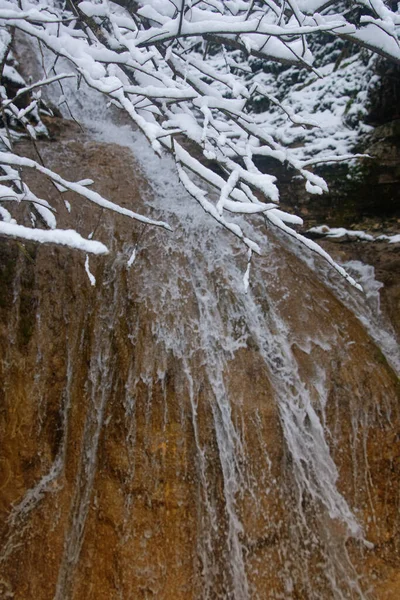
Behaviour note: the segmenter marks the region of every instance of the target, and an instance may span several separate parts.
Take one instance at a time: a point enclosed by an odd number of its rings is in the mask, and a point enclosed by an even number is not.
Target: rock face
[[[400,232],[400,120],[398,116],[398,103],[394,105],[393,100],[398,94],[389,94],[387,87],[391,85],[398,87],[400,79],[391,76],[399,67],[387,67],[387,78],[384,78],[372,105],[369,121],[377,126],[361,140],[355,151],[367,154],[370,158],[361,160],[351,166],[345,163],[322,166],[317,171],[328,183],[329,193],[319,196],[308,194],[302,184],[281,167],[272,164],[272,172],[277,174],[281,185],[281,203],[284,208],[302,217],[304,221],[303,232],[316,225],[326,224],[330,227],[343,227],[352,230],[361,230],[377,238],[381,235],[394,236]],[[400,243],[392,244],[382,241],[366,242],[345,236],[337,241],[319,240],[320,244],[333,256],[343,263],[356,260],[374,267],[376,279],[384,284],[381,295],[381,307],[386,313],[400,336]],[[385,108],[385,99],[391,110]]]
[[[373,232],[398,233],[400,214],[400,118],[375,127],[369,134],[361,138],[354,152],[366,154],[370,157],[361,159],[354,164],[341,163],[319,166],[315,172],[325,179],[329,188],[329,192],[319,197],[307,193],[302,182],[293,178],[293,174],[276,163],[260,161],[260,168],[279,177],[282,205],[303,217],[306,227],[327,223],[332,227],[342,227],[369,230]]]
[[[61,249],[0,240],[0,540],[0,597],[22,600],[205,599],[305,599],[364,598],[395,600],[400,596],[400,445],[399,384],[385,358],[358,321],[305,264],[290,253],[268,232],[265,256],[254,263],[249,294],[242,293],[242,277],[247,261],[233,240],[204,217],[198,207],[171,197],[162,210],[179,213],[174,233],[147,228],[104,213],[70,198],[75,221],[86,236],[92,231],[112,248],[109,257],[89,260],[97,287],[90,286],[82,255]],[[128,150],[91,141],[61,125],[57,141],[40,143],[45,162],[71,178],[91,177],[98,181],[98,190],[109,198],[158,216],[161,208]],[[41,195],[58,193],[29,174]],[[67,215],[60,197],[58,221],[61,227]],[[135,247],[138,256],[129,270],[126,263]]]

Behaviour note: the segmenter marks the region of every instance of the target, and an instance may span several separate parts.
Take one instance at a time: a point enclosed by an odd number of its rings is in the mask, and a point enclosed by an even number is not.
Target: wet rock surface
[[[400,335],[400,243],[392,244],[384,241],[366,242],[353,240],[346,238],[337,241],[331,240],[320,240],[319,243],[333,256],[343,263],[347,263],[350,261],[357,261],[366,265],[371,265],[374,269],[374,276],[377,281],[381,282],[382,286],[379,292],[380,300],[380,308],[387,318],[392,324],[399,337]]]
[[[380,236],[394,236],[400,234],[400,121],[392,101],[395,96],[386,95],[387,103],[391,103],[392,109],[385,112],[385,85],[395,85],[397,90],[398,81],[389,75],[395,67],[391,66],[387,71],[388,76],[371,111],[369,122],[375,125],[374,129],[360,141],[354,152],[365,153],[369,158],[360,159],[352,164],[331,164],[317,168],[317,173],[325,178],[328,184],[329,192],[320,196],[310,195],[305,191],[303,182],[292,178],[292,174],[281,168],[278,173],[281,183],[281,203],[284,208],[302,217],[304,222],[302,232],[306,234],[308,229],[315,226],[326,225],[332,228],[344,228],[364,232],[376,238]],[[345,235],[338,239],[319,238],[318,243],[341,262],[358,261],[374,267],[376,279],[384,285],[381,291],[381,307],[399,336],[400,329],[400,243],[391,244],[385,241],[368,242]]]
[[[113,599],[320,599],[373,597],[379,600],[397,600],[400,593],[400,536],[399,532],[400,424],[398,379],[357,318],[320,282],[313,272],[270,235],[266,256],[255,263],[248,297],[239,288],[245,264],[230,236],[220,231],[224,246],[215,246],[205,227],[197,233],[187,224],[175,222],[175,233],[152,229],[96,209],[27,174],[42,196],[55,193],[61,227],[70,219],[62,198],[71,201],[73,218],[84,236],[93,231],[112,248],[108,258],[90,258],[90,269],[96,277],[96,287],[90,286],[81,253],[0,239],[0,597],[22,600]],[[44,162],[74,180],[91,176],[103,195],[151,216],[160,216],[145,200],[153,193],[128,149],[94,142],[70,124],[59,121],[52,140],[39,143]],[[137,243],[137,259],[129,271],[126,262]]]

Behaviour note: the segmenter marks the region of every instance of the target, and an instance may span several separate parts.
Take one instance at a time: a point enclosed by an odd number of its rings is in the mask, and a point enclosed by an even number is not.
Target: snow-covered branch
[[[400,63],[399,31],[400,16],[381,0],[353,0],[351,13],[345,3],[322,0],[270,0],[263,2],[248,0],[165,2],[159,0],[119,1],[70,0],[65,9],[55,0],[25,0],[21,6],[16,0],[0,0],[0,37],[6,49],[10,30],[16,29],[33,38],[55,55],[67,62],[76,75],[126,113],[134,125],[143,132],[157,153],[168,151],[175,159],[180,180],[187,190],[213,218],[240,238],[251,251],[260,252],[258,245],[247,237],[232,215],[240,213],[251,219],[262,215],[277,228],[298,238],[295,228],[299,220],[276,209],[279,195],[276,179],[260,169],[256,157],[275,160],[292,169],[304,180],[308,192],[319,194],[327,190],[326,183],[312,171],[314,165],[324,160],[324,156],[300,157],[297,151],[287,146],[268,121],[268,114],[263,120],[251,110],[254,96],[262,96],[285,114],[293,125],[309,129],[321,124],[300,115],[286,102],[277,97],[262,83],[253,80],[248,57],[297,65],[318,76],[314,66],[310,40],[321,34],[348,39]],[[28,118],[40,108],[40,98],[32,98],[32,102],[22,109],[14,104],[22,95],[27,96],[37,87],[51,84],[67,75],[55,73],[29,86],[23,85],[13,97],[7,98],[6,87],[2,87],[3,150],[0,157],[4,177],[9,177],[10,196],[22,190],[18,169],[25,167],[34,168],[63,188],[71,190],[90,201],[145,223],[168,228],[166,223],[153,220],[118,206],[78,183],[68,182],[42,165],[15,155],[7,120],[20,121],[33,137],[35,132]],[[341,153],[330,154],[330,160],[341,160]],[[233,48],[237,58],[227,57],[228,48]],[[217,52],[222,52],[223,62],[213,59]]]

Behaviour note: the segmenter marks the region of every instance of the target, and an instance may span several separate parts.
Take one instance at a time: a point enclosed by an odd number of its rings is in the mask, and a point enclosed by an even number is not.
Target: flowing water
[[[123,125],[113,125],[75,105],[91,134],[63,133],[58,141],[41,144],[46,163],[79,178],[91,175],[111,198],[171,222],[173,233],[133,224],[71,201],[73,218],[113,249],[109,258],[89,260],[97,285],[92,288],[80,255],[50,248],[30,249],[30,260],[9,242],[2,250],[4,287],[1,306],[2,445],[0,587],[4,598],[105,599],[341,599],[398,597],[399,503],[398,383],[387,360],[396,366],[396,342],[359,295],[319,264],[309,267],[260,224],[245,225],[262,247],[264,256],[252,262],[249,291],[245,294],[243,280],[248,258],[238,242],[209,219],[178,184],[170,160],[155,158],[140,136]]]

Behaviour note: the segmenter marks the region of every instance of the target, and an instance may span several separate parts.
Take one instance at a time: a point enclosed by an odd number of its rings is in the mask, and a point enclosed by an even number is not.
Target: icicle
[[[92,286],[95,286],[96,284],[96,279],[92,273],[91,273],[89,265],[89,257],[90,256],[86,255],[85,266],[85,270],[88,276],[90,282]]]
[[[134,262],[136,258],[136,245],[127,263],[127,268],[130,269],[130,268]]]
[[[246,271],[243,277],[244,292],[247,294],[249,286],[249,282],[250,270],[252,255],[252,251],[250,248],[248,251],[248,261]]]

